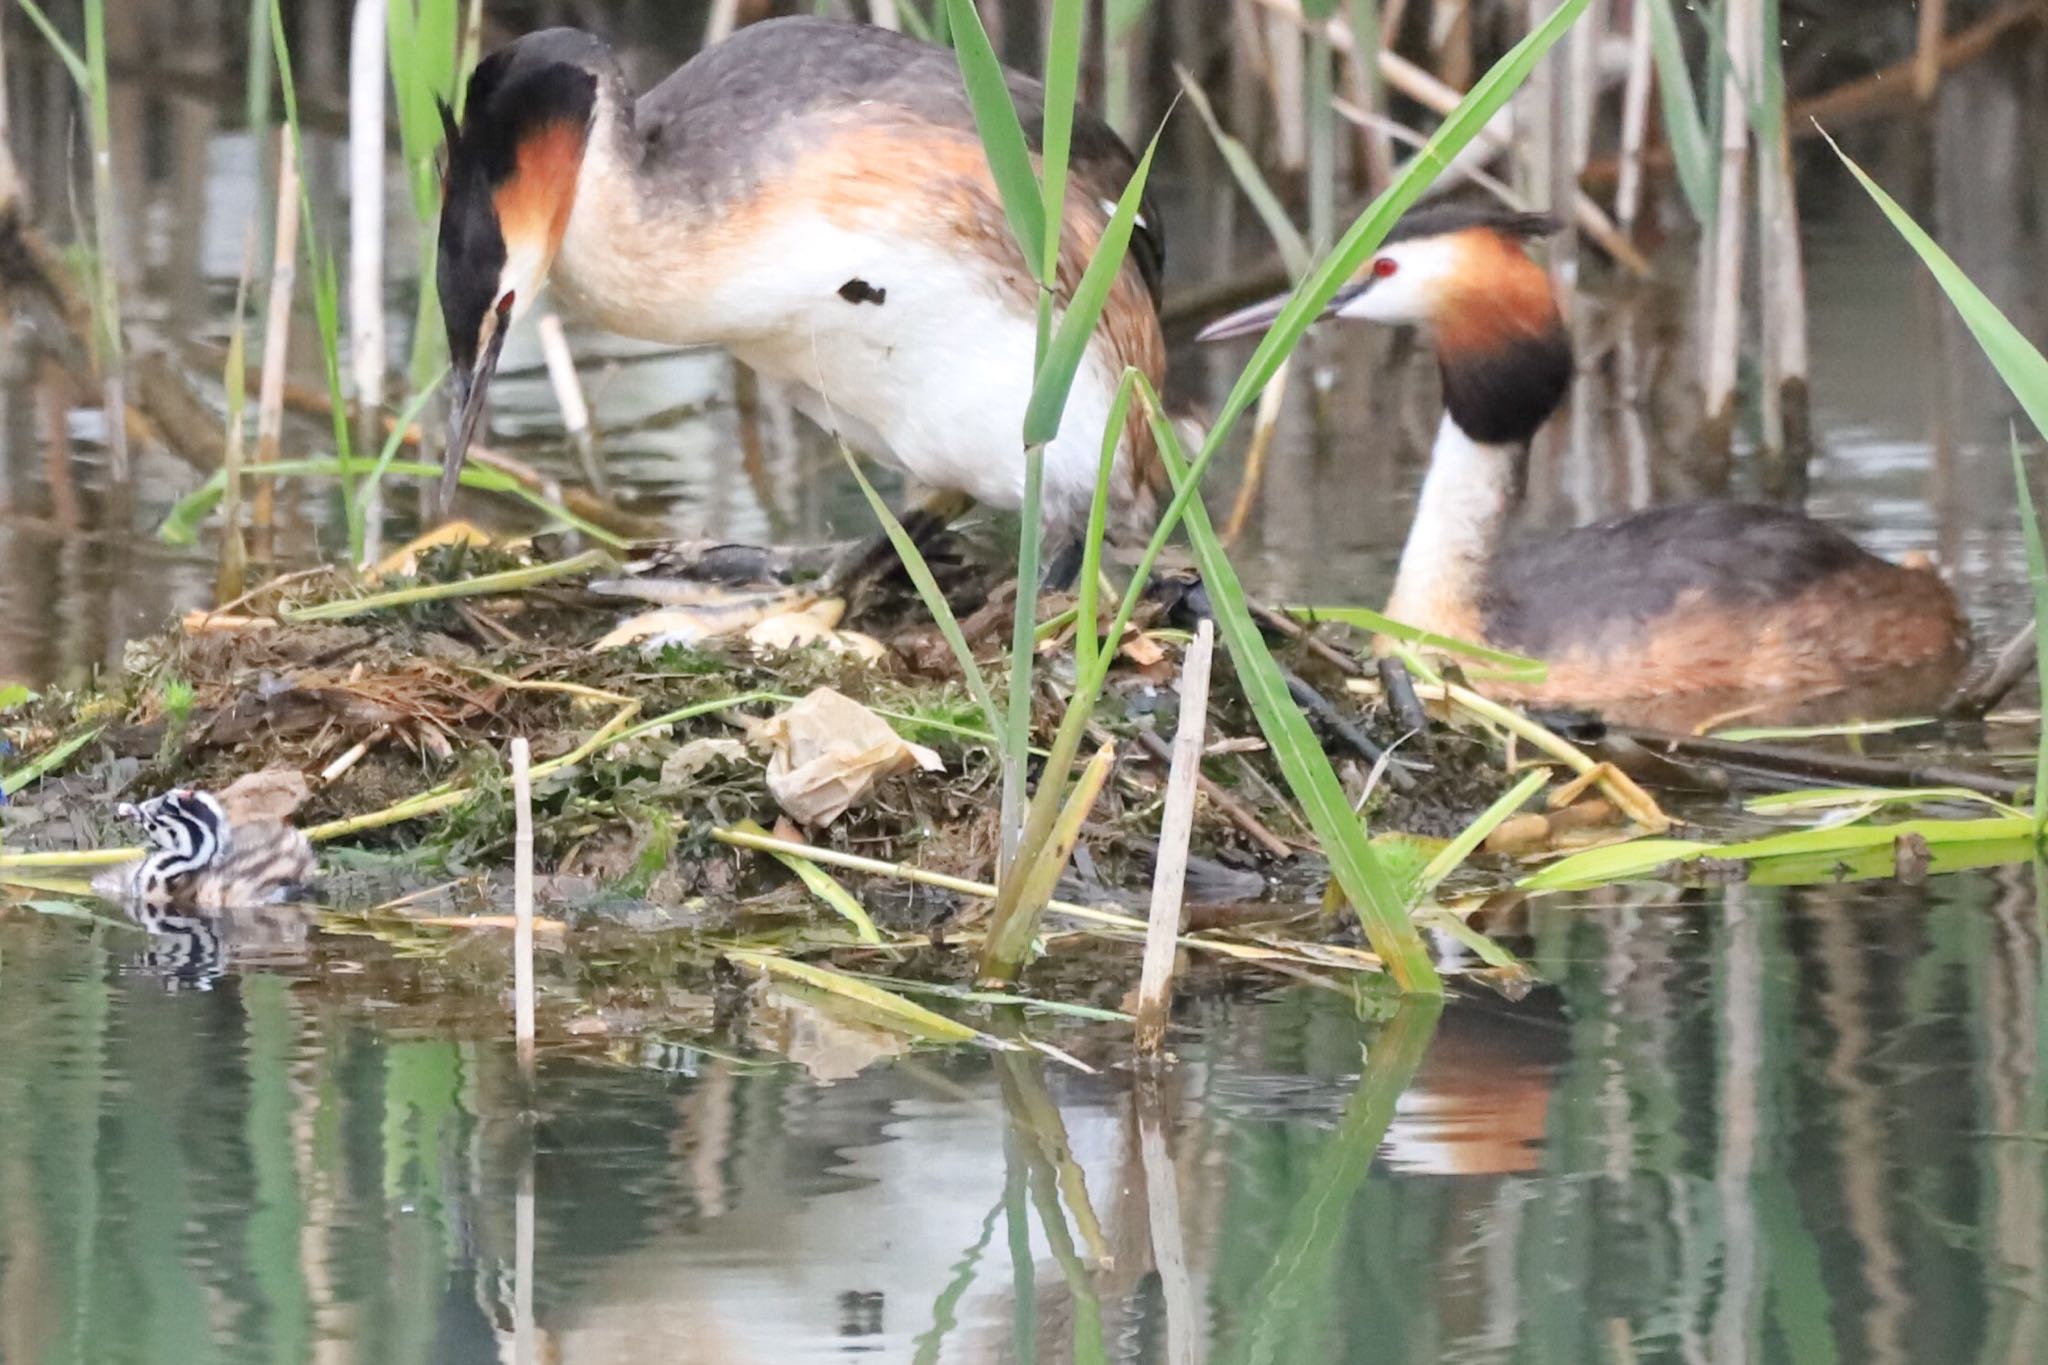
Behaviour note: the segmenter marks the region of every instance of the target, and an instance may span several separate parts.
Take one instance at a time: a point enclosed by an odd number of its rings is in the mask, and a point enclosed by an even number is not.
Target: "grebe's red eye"
[[[1381,257],[1374,261],[1371,268],[1371,273],[1374,279],[1385,279],[1396,274],[1399,268],[1398,264],[1393,258]]]

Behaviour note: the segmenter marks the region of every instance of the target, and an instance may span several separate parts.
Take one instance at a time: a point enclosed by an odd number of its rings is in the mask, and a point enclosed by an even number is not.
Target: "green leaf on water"
[[[798,876],[808,890],[851,925],[862,943],[882,944],[882,936],[861,904],[844,886],[817,864],[805,858],[777,850],[769,850],[770,855]],[[772,837],[758,822],[748,819],[737,823],[734,828],[761,837]]]
[[[1517,890],[1534,891],[1589,888],[1644,878],[1669,863],[1715,852],[1715,844],[1666,838],[1651,838],[1604,846],[1569,856],[1519,880]]]
[[[27,763],[0,776],[0,794],[12,796],[33,782],[57,770],[75,753],[100,735],[106,727],[102,724],[88,727],[62,740]]]
[[[1933,848],[1995,844],[2031,836],[2031,816],[2016,815],[1968,819],[1922,819],[1878,824],[1862,823],[1786,832],[1722,845],[1657,837],[1602,847],[1568,857],[1520,880],[1517,888],[1527,891],[1582,889],[1643,878],[1669,863],[1704,858],[1725,862],[1758,863],[1782,859],[1846,860],[1874,851],[1890,852],[1900,839],[1915,835]]]
[[[1756,814],[1779,814],[1798,811],[1863,806],[1905,805],[1936,801],[1981,804],[2006,815],[2025,815],[2022,811],[1983,793],[1960,787],[1889,788],[1885,787],[1840,787],[1836,788],[1810,788],[1755,797],[1745,802],[1745,809]]]
[[[730,960],[825,991],[861,1009],[866,1014],[908,1034],[943,1043],[977,1043],[1000,1049],[1008,1045],[968,1026],[901,997],[889,990],[831,968],[774,955],[735,949],[725,953]]]

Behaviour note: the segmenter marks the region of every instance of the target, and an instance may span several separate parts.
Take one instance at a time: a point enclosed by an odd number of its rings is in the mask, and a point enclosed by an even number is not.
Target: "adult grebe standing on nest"
[[[1556,228],[1549,217],[1453,204],[1416,213],[1399,223],[1357,279],[1335,296],[1324,317],[1426,325],[1435,335],[1446,409],[1386,613],[1406,624],[1546,660],[1546,680],[1492,689],[1521,700],[1594,706],[1613,718],[1696,722],[1722,713],[1829,716],[1928,708],[1945,696],[1968,656],[1970,632],[1953,595],[1933,569],[1882,561],[1833,529],[1792,510],[1744,502],[1654,507],[1540,539],[1506,543],[1503,533],[1520,497],[1530,441],[1566,398],[1574,368],[1570,342],[1548,274],[1526,252],[1523,244]],[[1277,300],[1225,317],[1202,332],[1207,341],[1263,330],[1279,313]]]

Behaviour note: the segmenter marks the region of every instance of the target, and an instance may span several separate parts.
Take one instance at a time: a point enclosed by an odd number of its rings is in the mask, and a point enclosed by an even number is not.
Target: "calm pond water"
[[[881,1361],[2036,1362],[2048,1359],[2048,962],[2036,875],[2024,868],[1907,886],[1631,890],[1534,902],[1518,938],[1546,984],[1514,1004],[1482,994],[1372,1023],[1341,993],[1262,987],[1187,1001],[1173,1070],[1155,1087],[1122,1071],[1123,1029],[1037,1019],[1032,1026],[1101,1074],[1035,1056],[916,1052],[825,1083],[867,1056],[802,1018],[755,1014],[734,1029],[711,997],[679,1001],[711,1025],[696,1045],[643,1037],[556,1042],[524,1078],[487,988],[331,931],[211,974],[185,944],[110,925],[14,914],[0,920],[0,1362],[800,1362],[857,1355]],[[2013,406],[1885,227],[1830,160],[1803,163],[1812,278],[1818,454],[1810,505],[1884,552],[1937,551],[1987,635],[2024,611],[2005,440]],[[140,536],[199,475],[164,456],[143,459],[132,507],[108,498],[91,398],[28,362],[0,355],[0,678],[77,683],[211,589],[210,544],[172,549]],[[1246,579],[1271,595],[1372,602],[1383,593],[1435,423],[1426,362],[1361,331],[1318,343],[1327,384],[1299,384],[1241,552]],[[770,395],[736,404],[731,365],[716,356],[653,357],[577,335],[617,481],[681,533],[801,537],[864,532],[866,515],[830,449]],[[131,66],[114,93],[136,323],[216,369],[247,222],[261,203],[253,145],[234,128],[240,80],[175,42],[153,73],[149,7],[110,6]],[[1932,117],[1867,130],[1853,143],[2032,335],[2041,336],[2039,52],[2017,51],[1947,85]],[[1554,524],[1754,477],[1742,459],[1729,480],[1689,453],[1684,326],[1663,297],[1589,301],[1578,417],[1538,454],[1531,512]],[[1250,239],[1197,132],[1173,145],[1174,277],[1183,286],[1221,275]],[[62,205],[76,121],[9,8],[13,128],[40,205]],[[531,374],[496,388],[500,440],[567,477],[547,387]],[[289,553],[334,547],[337,509],[317,490],[282,497]],[[1176,386],[1213,401],[1242,354],[1178,350]],[[311,140],[316,221],[338,222],[338,141]],[[339,90],[334,54],[308,45],[310,98]],[[668,59],[642,26],[639,70]],[[412,300],[394,285],[393,320],[402,337]],[[299,333],[297,369],[312,379],[311,332]],[[757,480],[732,452],[758,440]],[[538,362],[521,336],[507,364]]]
[[[1015,1055],[917,1054],[826,1086],[738,1036],[707,1052],[643,1041],[545,1051],[529,1090],[508,1047],[394,1008],[411,978],[389,963],[340,992],[318,959],[243,971],[195,991],[138,965],[139,935],[56,921],[0,921],[0,1357],[8,1361],[673,1362],[934,1361],[2037,1362],[2048,1357],[2048,999],[2036,880],[2021,870],[1901,887],[1631,893],[1534,907],[1527,945],[1549,985],[1517,1004],[1477,997],[1380,1025],[1360,1024],[1347,998],[1304,988],[1188,1002],[1175,1067],[1157,1089]],[[1058,1041],[1083,1056],[1121,1056],[1124,1042],[1069,1028]]]

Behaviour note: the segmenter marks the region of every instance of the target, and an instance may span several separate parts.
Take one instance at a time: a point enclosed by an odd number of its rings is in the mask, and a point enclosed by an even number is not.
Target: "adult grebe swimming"
[[[1529,442],[1563,402],[1573,374],[1570,341],[1547,272],[1526,254],[1525,242],[1555,229],[1550,217],[1451,204],[1408,216],[1323,316],[1428,326],[1435,337],[1446,409],[1386,613],[1406,624],[1546,660],[1545,681],[1490,689],[1521,700],[1593,706],[1614,719],[1687,724],[1720,714],[1834,716],[1925,709],[1947,694],[1969,653],[1969,630],[1952,593],[1932,568],[1888,563],[1813,518],[1774,506],[1723,502],[1662,507],[1617,517],[1542,539],[1508,543],[1503,533],[1521,495]],[[1207,341],[1262,330],[1278,315],[1278,300],[1222,318],[1200,334]]]

